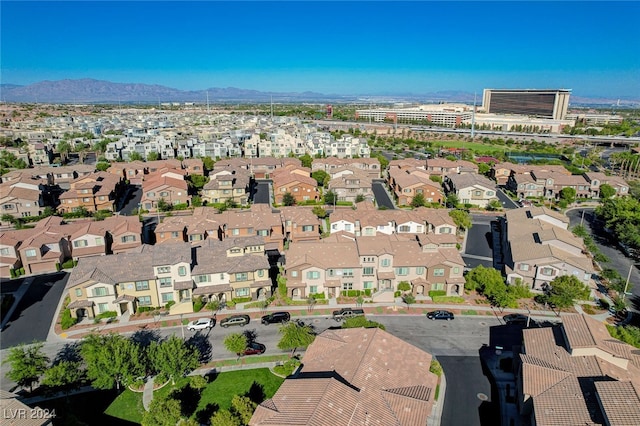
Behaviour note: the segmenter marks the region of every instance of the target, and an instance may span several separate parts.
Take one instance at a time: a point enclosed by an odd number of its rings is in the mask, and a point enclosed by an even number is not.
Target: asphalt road
[[[380,182],[372,182],[372,190],[374,194],[378,206],[383,206],[389,209],[395,209],[395,206],[389,196],[387,192],[385,191],[384,184]]]
[[[54,315],[68,278],[69,274],[62,272],[58,273],[36,276],[8,322],[0,335],[0,348],[4,349],[12,346],[46,340],[51,324],[54,320]]]
[[[593,213],[593,208],[571,210],[567,214],[570,220],[570,227],[579,225],[582,219],[582,212],[585,211],[583,224],[589,233],[593,235],[595,243],[600,250],[609,260],[609,262],[601,265],[604,268],[608,267],[616,270],[625,280],[631,269],[628,292],[633,293],[630,297],[636,312],[640,312],[640,270],[638,266],[634,266],[634,261],[623,253],[615,244],[614,240],[607,236],[601,228],[593,229],[595,216]]]
[[[484,223],[478,223],[474,222],[472,227],[468,231],[465,254],[492,259],[493,257],[491,230],[491,225]]]

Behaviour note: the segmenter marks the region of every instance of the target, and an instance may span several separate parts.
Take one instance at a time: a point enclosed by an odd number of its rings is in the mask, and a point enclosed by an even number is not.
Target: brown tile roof
[[[603,410],[608,425],[615,426],[623,426],[640,425],[640,388],[630,382],[606,381],[599,381],[594,383],[596,389],[599,402]]]
[[[382,330],[358,328],[358,329],[328,330],[318,336],[312,345],[308,348],[302,361],[303,367],[297,378],[287,379],[271,400],[267,400],[256,409],[250,425],[319,425],[376,424],[381,426],[404,425],[425,425],[432,408],[437,377],[428,371],[432,356]]]

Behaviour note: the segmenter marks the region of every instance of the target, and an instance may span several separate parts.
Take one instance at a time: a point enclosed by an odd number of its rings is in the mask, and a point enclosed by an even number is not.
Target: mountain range
[[[273,101],[278,103],[289,102],[356,102],[360,103],[375,102],[456,102],[473,103],[474,94],[462,91],[441,91],[421,94],[407,93],[394,93],[347,95],[324,94],[310,91],[302,92],[268,92],[230,87],[188,91],[163,86],[137,83],[116,83],[102,80],[88,79],[42,81],[28,85],[0,84],[0,100],[4,102],[31,103],[133,103],[190,102],[205,104],[208,98],[210,103],[241,103],[256,102],[261,103]],[[572,105],[613,105],[619,102],[621,107],[640,103],[639,99],[622,99],[571,96]],[[477,100],[481,104],[481,94]]]

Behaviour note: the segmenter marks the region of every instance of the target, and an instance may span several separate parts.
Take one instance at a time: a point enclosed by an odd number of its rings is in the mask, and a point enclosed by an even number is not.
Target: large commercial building
[[[364,119],[368,118],[375,122],[381,122],[388,121],[396,123],[407,123],[419,121],[429,122],[435,124],[450,127],[454,127],[472,119],[472,107],[462,104],[436,104],[432,105],[421,105],[416,107],[402,108],[356,110],[356,119]]]
[[[485,89],[483,93],[483,108],[487,113],[502,114],[515,114],[532,116],[562,120],[566,118],[569,101],[570,90],[560,89],[547,89],[543,90],[531,89]]]

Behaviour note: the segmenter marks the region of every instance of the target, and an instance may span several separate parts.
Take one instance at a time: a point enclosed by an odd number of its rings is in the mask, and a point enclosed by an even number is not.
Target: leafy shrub
[[[442,296],[446,296],[446,291],[444,290],[432,290],[428,292],[429,297],[433,298],[436,297]]]
[[[187,203],[181,203],[173,205],[173,210],[187,210],[189,207]]]
[[[73,260],[74,259],[70,259],[66,261],[61,265],[62,269],[69,269],[74,267],[77,265],[77,261]]]
[[[283,376],[288,376],[292,374],[298,367],[302,363],[296,358],[292,358],[288,360],[282,365],[278,365],[274,367],[274,371],[279,374]]]
[[[202,297],[197,297],[196,299],[195,297],[193,308],[194,312],[200,312],[204,306],[205,305]]]
[[[140,313],[150,312],[156,309],[155,307],[146,306],[142,306],[137,308],[137,312]]]
[[[608,301],[606,299],[602,298],[600,298],[599,301],[600,306],[604,309],[609,309],[610,305]]]
[[[104,318],[110,318],[117,317],[117,312],[115,311],[106,311],[102,313],[101,313],[95,317],[95,319],[100,320]]]
[[[317,300],[324,300],[326,297],[324,293],[313,293],[315,294],[310,294],[309,298],[310,297]]]
[[[631,345],[637,348],[640,348],[640,327],[628,325],[624,326],[613,326],[607,325],[607,328],[611,336],[615,338]]]
[[[368,328],[379,328],[385,331],[385,326],[382,324],[368,319],[364,316],[360,316],[356,317],[349,318],[343,322],[342,328],[361,328],[359,327]]]
[[[168,301],[165,305],[165,309],[168,310],[169,310],[171,306],[175,305],[176,302],[172,300],[170,301]]]
[[[70,309],[66,309],[62,312],[61,321],[61,327],[64,331],[65,330],[71,327],[77,323],[77,319],[72,317]]]
[[[363,292],[359,290],[343,290],[341,294],[345,297],[356,297],[360,296]]]
[[[394,293],[394,297],[396,298],[401,296],[402,292],[398,290],[399,291],[395,291]]]
[[[235,306],[235,304],[250,302],[252,300],[251,297],[243,297],[241,298],[233,298],[232,300]]]
[[[507,287],[508,292],[512,294],[516,299],[529,298],[533,297],[531,292],[527,286],[523,284],[514,284]]]
[[[584,304],[580,306],[584,312],[589,315],[593,315],[596,313],[594,307],[588,304]]]
[[[443,371],[443,370],[440,363],[437,361],[432,359],[429,371],[439,377],[442,375]]]
[[[365,296],[370,297],[372,293],[371,289],[365,289],[364,292]]]

